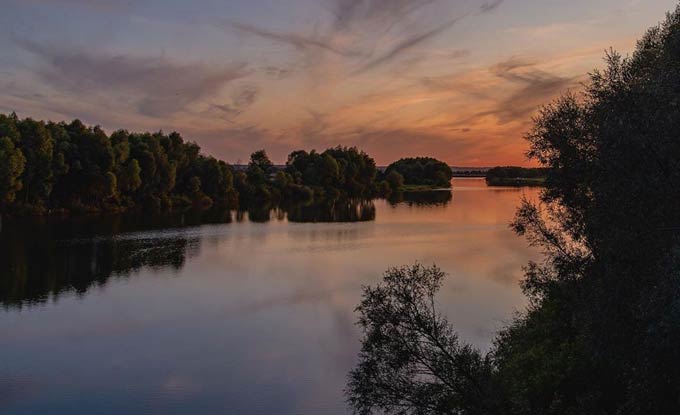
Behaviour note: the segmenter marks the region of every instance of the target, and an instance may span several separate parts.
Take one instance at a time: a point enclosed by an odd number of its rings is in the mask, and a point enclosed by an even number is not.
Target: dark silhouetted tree
[[[386,272],[382,284],[365,288],[362,300],[357,309],[359,316],[359,325],[364,332],[358,367],[351,372],[348,386],[351,405],[357,414],[389,413],[400,414],[487,414],[500,413],[493,384],[490,382],[494,368],[490,360],[468,345],[462,344],[446,319],[435,308],[435,294],[439,289],[445,274],[435,266],[428,268],[417,264],[410,267],[394,268]]]
[[[427,305],[434,309],[431,293],[439,284],[419,285],[422,271],[388,272],[383,287],[367,288],[360,308],[360,325],[365,328],[359,366],[351,375],[348,392],[352,406],[359,413],[424,414],[622,414],[631,415],[680,413],[680,366],[677,361],[680,327],[680,118],[680,6],[660,25],[647,32],[629,59],[610,51],[605,71],[594,71],[582,97],[568,94],[542,109],[527,137],[530,145],[528,155],[547,168],[546,186],[537,205],[526,200],[519,209],[512,228],[544,251],[544,261],[528,264],[522,287],[531,301],[527,309],[497,336],[492,350],[484,356],[453,343],[447,357],[429,348],[442,342],[434,339],[418,345],[420,326],[450,334],[450,326],[433,311],[427,314]],[[432,379],[432,370],[449,361],[468,363],[445,368],[446,373]],[[467,388],[470,378],[481,387]]]
[[[427,157],[420,157],[416,158],[408,158],[402,159],[388,166],[385,172],[388,176],[393,170],[403,176],[405,185],[422,185],[442,187],[451,187],[450,182],[452,178],[452,172],[450,167],[445,163],[436,159]]]

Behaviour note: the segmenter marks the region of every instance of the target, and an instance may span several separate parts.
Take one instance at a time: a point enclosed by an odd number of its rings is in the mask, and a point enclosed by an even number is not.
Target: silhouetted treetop
[[[406,158],[398,160],[387,167],[385,174],[388,175],[393,172],[399,173],[403,178],[404,184],[409,185],[423,185],[441,187],[451,187],[450,183],[452,176],[451,168],[445,163],[436,159],[427,157],[420,157],[416,158]]]
[[[359,310],[359,324],[364,330],[358,367],[350,374],[348,395],[355,413],[424,414],[618,414],[635,415],[680,413],[680,366],[676,358],[680,341],[680,113],[680,6],[659,26],[648,30],[629,59],[609,51],[605,70],[593,72],[582,95],[568,94],[540,110],[528,135],[529,156],[548,170],[539,202],[523,201],[511,227],[544,253],[543,261],[528,264],[522,288],[531,301],[527,309],[497,335],[492,350],[485,355],[461,344],[452,328],[437,312],[432,293],[438,288],[442,277],[435,271],[415,267],[388,271],[381,285],[366,288]]]

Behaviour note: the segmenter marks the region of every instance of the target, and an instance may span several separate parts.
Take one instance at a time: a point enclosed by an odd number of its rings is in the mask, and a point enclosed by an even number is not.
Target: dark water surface
[[[517,284],[523,265],[539,256],[507,228],[522,194],[535,199],[537,189],[487,188],[482,179],[454,180],[453,199],[438,194],[434,200],[422,195],[394,205],[384,201],[335,207],[331,213],[315,207],[287,212],[232,213],[200,217],[109,218],[40,222],[3,220],[0,235],[0,414],[346,414],[343,391],[347,373],[354,365],[359,345],[353,310],[360,299],[362,284],[376,284],[387,267],[418,262],[438,265],[450,275],[439,296],[440,306],[460,333],[462,339],[488,349],[494,332],[526,304]],[[356,220],[351,223],[328,223],[334,220]]]

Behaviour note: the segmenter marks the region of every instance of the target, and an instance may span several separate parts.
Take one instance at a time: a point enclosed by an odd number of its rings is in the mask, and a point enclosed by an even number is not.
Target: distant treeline
[[[450,187],[451,169],[444,163],[432,158],[414,158],[402,159],[388,166],[383,173],[379,171],[373,158],[353,147],[335,147],[322,152],[298,150],[290,154],[284,167],[275,167],[264,150],[253,153],[246,169],[235,173],[235,187],[243,202],[310,202],[314,200],[349,198],[398,197],[399,193],[414,187]]]
[[[44,214],[50,212],[108,212],[185,210],[194,208],[205,209],[212,207],[230,208],[291,203],[311,203],[315,200],[358,199],[389,196],[399,192],[409,185],[448,186],[451,174],[449,167],[437,160],[423,158],[402,160],[390,166],[384,174],[377,171],[374,159],[354,147],[335,147],[321,152],[300,150],[290,154],[284,169],[276,169],[264,150],[253,153],[246,169],[239,172],[223,161],[202,154],[197,143],[185,141],[179,133],[136,133],[120,130],[108,135],[98,126],[87,126],[78,120],[69,123],[36,121],[30,118],[20,119],[14,114],[0,115],[0,212],[16,214]]]
[[[489,186],[518,186],[543,185],[548,174],[548,169],[544,168],[527,168],[512,166],[508,166],[504,167],[495,167],[487,171],[486,176],[486,181]]]
[[[467,169],[459,168],[452,168],[454,178],[455,177],[472,177],[476,178],[481,177],[486,177],[486,174],[489,168],[483,168],[477,169],[471,168]]]

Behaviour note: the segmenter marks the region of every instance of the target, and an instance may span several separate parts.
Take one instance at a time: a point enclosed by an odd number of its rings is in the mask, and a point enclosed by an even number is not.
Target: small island
[[[451,188],[452,170],[446,163],[431,157],[418,157],[416,158],[403,158],[393,163],[386,168],[384,173],[385,179],[390,185],[394,189],[407,192],[422,191],[428,191]]]

